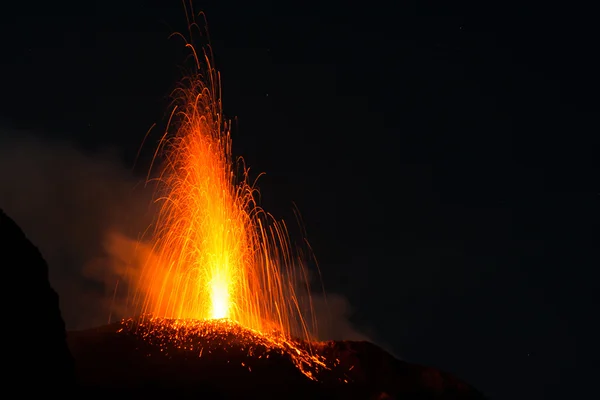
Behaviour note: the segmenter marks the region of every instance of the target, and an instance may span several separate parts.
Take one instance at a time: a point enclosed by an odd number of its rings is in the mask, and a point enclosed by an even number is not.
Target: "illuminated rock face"
[[[74,364],[66,342],[65,325],[60,312],[58,295],[51,287],[48,276],[48,266],[38,249],[33,245],[15,222],[0,209],[0,252],[2,259],[2,270],[4,277],[5,306],[3,310],[5,321],[11,321],[5,327],[13,332],[3,332],[9,341],[3,353],[3,360],[9,375],[4,377],[7,384],[14,382],[20,387],[19,391],[40,390],[36,383],[42,384],[46,391],[51,391],[58,394],[73,387],[74,381]],[[24,376],[31,385],[23,385]]]

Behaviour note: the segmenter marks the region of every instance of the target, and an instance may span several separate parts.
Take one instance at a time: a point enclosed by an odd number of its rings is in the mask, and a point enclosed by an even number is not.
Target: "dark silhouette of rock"
[[[3,320],[11,325],[3,329],[7,340],[4,344],[3,361],[5,366],[3,376],[6,382],[19,382],[19,393],[26,393],[28,389],[39,390],[39,383],[44,387],[45,394],[54,393],[59,394],[72,388],[74,383],[74,364],[66,342],[65,325],[60,312],[58,295],[52,288],[49,281],[47,264],[38,250],[14,221],[0,209],[0,251],[5,284],[4,291],[7,298],[4,304]],[[23,377],[27,377],[30,387],[23,386]]]

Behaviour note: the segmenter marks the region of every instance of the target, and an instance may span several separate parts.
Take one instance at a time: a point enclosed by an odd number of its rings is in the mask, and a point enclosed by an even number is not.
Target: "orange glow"
[[[243,161],[232,157],[230,127],[222,112],[220,76],[213,66],[210,47],[199,53],[185,40],[194,60],[192,69],[173,93],[174,105],[167,129],[158,146],[155,159],[162,158],[156,200],[160,205],[152,240],[153,250],[143,269],[136,293],[136,300],[142,315],[181,321],[223,319],[264,335],[300,336],[310,338],[309,329],[302,312],[302,302],[310,302],[306,272],[302,261],[291,246],[286,224],[277,221],[257,204],[258,192]],[[304,286],[302,295],[296,290]]]

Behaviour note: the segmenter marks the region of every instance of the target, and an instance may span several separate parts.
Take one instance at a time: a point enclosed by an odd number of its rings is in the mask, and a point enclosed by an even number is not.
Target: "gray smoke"
[[[142,236],[152,221],[152,188],[144,185],[144,179],[137,177],[119,159],[117,150],[111,149],[86,152],[67,142],[48,141],[27,133],[0,131],[0,207],[17,222],[48,261],[51,283],[60,296],[61,308],[68,330],[77,330],[97,326],[131,315],[127,282],[135,278],[136,271],[132,267],[138,264],[145,251]],[[324,295],[314,294],[312,299],[319,330],[319,338],[325,340],[370,340],[367,336],[357,331],[349,321],[351,308],[344,296],[337,294]]]

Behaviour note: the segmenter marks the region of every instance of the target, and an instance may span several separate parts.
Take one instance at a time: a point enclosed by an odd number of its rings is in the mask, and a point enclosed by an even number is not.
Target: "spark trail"
[[[183,39],[191,55],[192,67],[173,92],[173,110],[167,128],[158,145],[151,169],[162,160],[159,177],[155,179],[158,186],[155,200],[160,206],[152,238],[152,257],[148,258],[138,283],[135,298],[146,332],[153,323],[158,332],[170,332],[164,325],[176,327],[179,333],[184,325],[196,326],[200,323],[218,330],[220,326],[231,326],[210,322],[223,320],[262,336],[275,347],[292,349],[296,359],[314,361],[314,366],[324,366],[322,360],[311,355],[309,349],[295,347],[292,337],[300,337],[310,342],[312,335],[309,328],[316,326],[302,314],[307,308],[312,316],[305,264],[291,243],[285,222],[277,221],[257,204],[258,192],[242,159],[236,159],[232,156],[230,125],[223,115],[220,76],[214,67],[212,51],[208,44],[199,51],[192,45],[192,31],[199,26],[191,20],[189,41],[181,34],[174,35]]]

